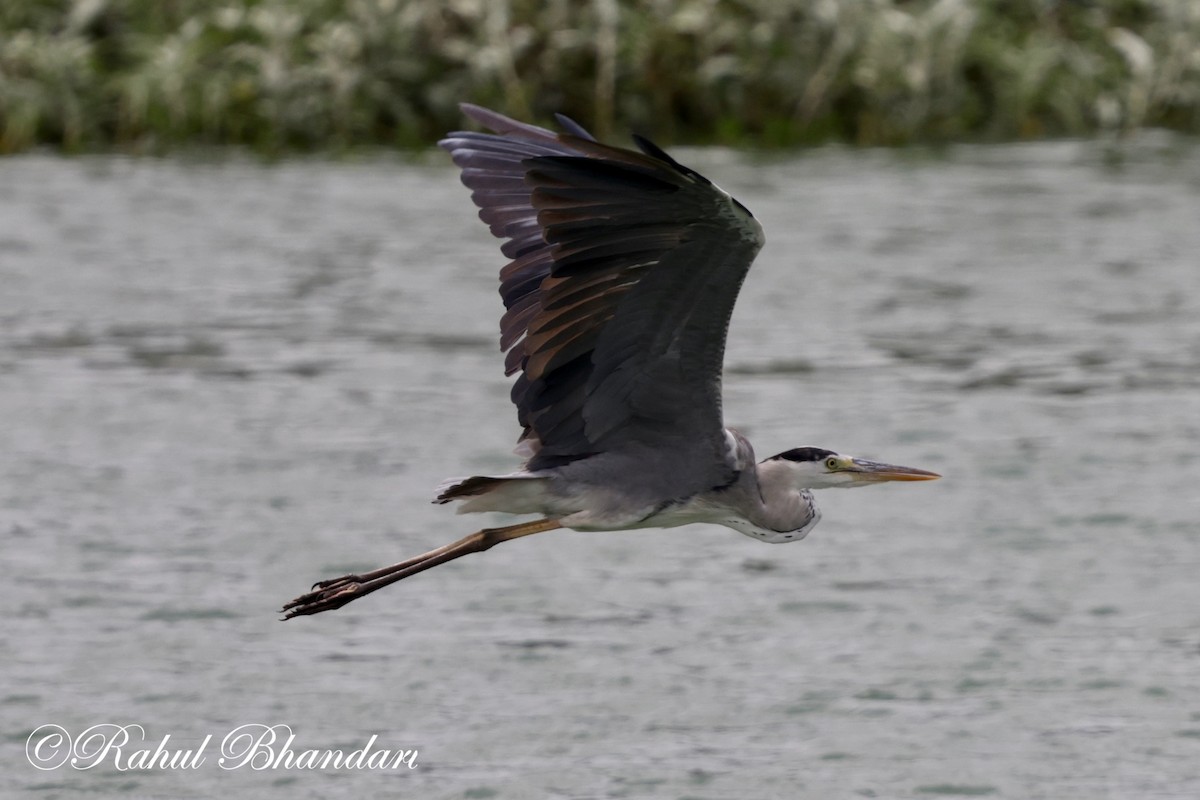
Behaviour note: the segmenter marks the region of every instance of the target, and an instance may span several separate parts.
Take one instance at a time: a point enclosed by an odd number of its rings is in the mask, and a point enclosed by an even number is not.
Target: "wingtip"
[[[555,113],[555,119],[566,132],[571,135],[592,142],[597,142],[597,140],[591,133],[569,116],[561,113]]]
[[[492,111],[482,106],[467,102],[460,102],[458,105],[459,109],[465,117],[479,124],[489,128],[493,127],[490,123],[496,117],[501,116],[496,112]]]
[[[463,114],[473,121],[498,134],[504,135],[523,134],[528,137],[539,138],[556,138],[557,134],[550,130],[516,120],[493,110],[467,102],[461,102],[459,107]]]
[[[694,178],[705,184],[712,184],[709,179],[692,169],[680,163],[659,146],[645,136],[634,133],[632,139],[641,151],[645,154],[666,163],[683,174]]]

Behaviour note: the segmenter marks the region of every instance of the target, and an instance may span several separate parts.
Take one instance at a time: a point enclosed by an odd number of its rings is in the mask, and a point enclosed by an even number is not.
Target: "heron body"
[[[605,474],[563,469],[519,473],[496,477],[477,477],[445,483],[435,502],[446,503],[461,499],[459,513],[482,512],[537,514],[556,519],[563,527],[591,531],[673,527],[694,523],[721,524],[763,541],[777,543],[802,539],[821,519],[812,494],[798,479],[791,462],[781,456],[756,465],[752,445],[737,431],[725,430],[729,447],[727,458],[735,476],[729,483],[713,486],[685,497],[667,500],[640,499],[622,490],[620,482],[605,483]],[[585,473],[580,478],[570,473]]]
[[[759,462],[747,438],[723,425],[721,379],[726,333],[739,288],[764,240],[761,226],[740,202],[645,139],[634,137],[641,152],[600,144],[575,122],[560,116],[563,134],[521,123],[480,107],[463,104],[464,114],[494,133],[455,132],[439,143],[448,151],[509,263],[499,273],[505,310],[500,327],[507,375],[516,375],[511,395],[522,431],[516,451],[526,459],[521,471],[502,476],[476,476],[443,483],[435,503],[458,502],[460,511],[541,515],[539,520],[483,531],[390,567],[322,582],[283,608],[288,618],[333,609],[410,575],[504,541],[552,529],[618,530],[702,523],[720,524],[770,544],[801,540],[820,520],[811,489],[861,486],[884,481],[934,479],[937,473],[849,457],[827,449],[802,446]]]

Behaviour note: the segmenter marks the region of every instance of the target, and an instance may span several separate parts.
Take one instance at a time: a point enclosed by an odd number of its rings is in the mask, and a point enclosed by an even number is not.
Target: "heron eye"
[[[830,457],[825,460],[825,465],[828,470],[833,471],[837,469],[839,465],[839,460],[835,457]]]

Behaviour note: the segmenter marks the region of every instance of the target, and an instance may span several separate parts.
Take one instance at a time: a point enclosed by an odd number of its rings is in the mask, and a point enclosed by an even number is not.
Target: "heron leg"
[[[299,616],[315,614],[339,608],[357,599],[402,579],[468,554],[484,551],[500,543],[525,536],[562,527],[557,520],[543,519],[500,528],[484,529],[451,543],[402,562],[365,573],[348,575],[315,583],[311,591],[292,600],[283,607],[284,620]]]

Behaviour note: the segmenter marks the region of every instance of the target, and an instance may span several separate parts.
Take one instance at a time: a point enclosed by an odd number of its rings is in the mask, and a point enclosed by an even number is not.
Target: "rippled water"
[[[1002,798],[1196,798],[1200,793],[1200,158],[1196,146],[1151,136],[1123,146],[1071,143],[956,148],[940,155],[828,150],[761,162],[712,151],[685,155],[759,215],[769,236],[734,319],[727,361],[726,416],[767,455],[803,443],[939,470],[941,482],[822,494],[825,522],[802,544],[769,547],[720,528],[538,536],[438,569],[331,614],[280,624],[275,609],[316,579],[409,556],[467,533],[478,522],[427,503],[442,477],[512,468],[516,427],[496,349],[496,251],[445,161],[257,164],[28,156],[0,161],[0,527],[7,580],[1,589],[3,796],[543,798],[788,798],[982,796]],[[193,770],[33,769],[23,752],[31,730],[53,723],[74,734],[100,723],[141,724],[148,742],[195,748],[210,734],[206,762]],[[299,749],[417,748],[417,768],[391,771],[220,769],[218,743],[227,732],[248,724],[291,725]]]

